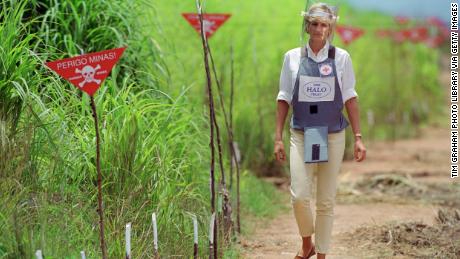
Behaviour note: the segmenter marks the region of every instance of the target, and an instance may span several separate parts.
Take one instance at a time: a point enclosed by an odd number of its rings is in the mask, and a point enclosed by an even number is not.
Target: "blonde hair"
[[[306,26],[304,31],[308,32],[308,28],[312,22],[321,22],[329,24],[329,26],[328,37],[331,41],[337,17],[333,10],[327,4],[323,3],[316,3],[312,5],[311,5],[307,12],[303,14],[305,21]]]

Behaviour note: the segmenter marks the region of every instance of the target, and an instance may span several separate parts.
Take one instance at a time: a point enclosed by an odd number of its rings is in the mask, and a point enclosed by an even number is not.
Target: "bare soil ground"
[[[391,141],[366,142],[367,158],[362,164],[351,161],[344,162],[339,177],[339,183],[331,249],[331,253],[326,257],[344,259],[355,258],[460,258],[460,178],[450,179],[450,141],[449,118],[447,114],[440,121],[444,122],[442,126],[430,126],[423,129],[419,138]],[[263,222],[251,221],[255,228],[255,232],[243,237],[240,244],[243,258],[293,258],[301,246],[301,241],[291,208],[287,210],[272,220]],[[444,56],[441,60],[441,69],[440,82],[446,93],[446,110],[449,106],[450,87],[449,56]],[[290,208],[289,195],[289,179],[270,178],[266,180],[277,185],[285,201],[286,207]]]
[[[436,127],[423,128],[421,138],[388,142],[368,143],[368,159],[361,163],[350,161],[344,162],[339,179],[340,183],[335,210],[335,217],[331,252],[326,258],[455,258],[460,255],[460,244],[452,239],[460,240],[460,217],[456,222],[455,208],[460,209],[460,178],[451,179],[449,172],[450,167],[449,160],[450,154],[449,129]],[[288,210],[269,222],[254,222],[257,231],[241,241],[244,258],[293,258],[300,247],[300,238],[292,211]],[[285,198],[286,207],[290,207],[288,190],[289,186],[288,179],[266,179],[277,184]],[[439,219],[439,208],[446,208],[445,215],[453,215],[448,224],[443,224]],[[444,254],[438,251],[439,246],[443,246]]]

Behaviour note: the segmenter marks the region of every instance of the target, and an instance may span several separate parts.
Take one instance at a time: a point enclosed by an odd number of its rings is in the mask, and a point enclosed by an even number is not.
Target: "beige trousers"
[[[315,232],[315,244],[316,252],[325,254],[329,251],[333,222],[335,200],[337,188],[337,177],[342,163],[345,146],[345,130],[335,133],[328,134],[328,162],[316,163],[304,163],[304,137],[302,132],[291,129],[290,146],[291,202],[299,230],[300,235],[303,237],[311,236]],[[316,219],[314,223],[313,214],[309,204],[312,197],[313,178],[316,172]]]

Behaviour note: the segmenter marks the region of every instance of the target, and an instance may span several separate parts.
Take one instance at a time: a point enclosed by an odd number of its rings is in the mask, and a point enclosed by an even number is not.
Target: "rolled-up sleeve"
[[[281,72],[279,86],[279,92],[277,98],[277,100],[283,100],[287,102],[289,104],[291,104],[293,90],[292,89],[292,80],[290,68],[290,59],[288,53],[286,53],[284,57],[284,60]]]
[[[352,61],[349,55],[346,55],[344,65],[344,69],[342,77],[342,95],[343,103],[344,103],[348,100],[354,97],[358,97],[358,95],[355,89],[356,79],[355,81],[355,76],[353,68]]]

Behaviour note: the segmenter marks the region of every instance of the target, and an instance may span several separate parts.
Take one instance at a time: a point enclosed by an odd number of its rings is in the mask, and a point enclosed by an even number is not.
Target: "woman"
[[[284,123],[290,106],[293,110],[290,126],[290,148],[291,202],[298,227],[302,240],[302,247],[295,258],[299,259],[312,257],[317,251],[317,258],[324,258],[329,251],[333,221],[333,214],[337,185],[337,178],[343,158],[345,146],[345,129],[349,124],[341,112],[345,105],[354,136],[354,157],[357,162],[363,161],[366,156],[366,150],[361,139],[357,94],[354,88],[355,84],[355,79],[351,61],[349,54],[344,50],[330,45],[336,17],[331,7],[322,3],[311,5],[308,12],[301,14],[305,17],[306,25],[306,31],[309,35],[308,45],[291,50],[286,53],[280,79],[280,89],[277,99],[277,108],[276,131],[274,152],[277,160],[281,162],[285,162],[286,156],[282,140]],[[313,174],[316,170],[317,177],[316,210],[316,218],[314,223],[310,205]],[[311,236],[315,232],[315,246],[312,242]]]

